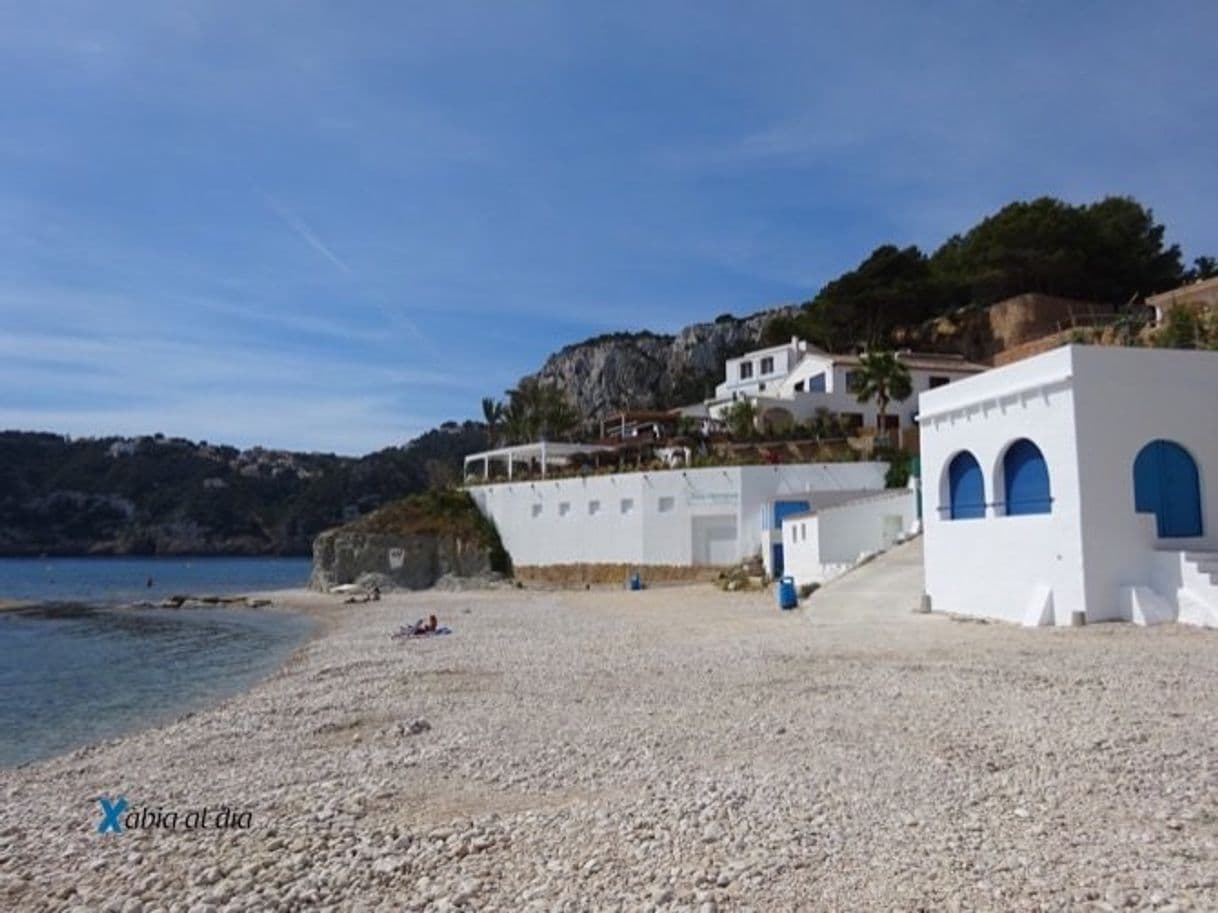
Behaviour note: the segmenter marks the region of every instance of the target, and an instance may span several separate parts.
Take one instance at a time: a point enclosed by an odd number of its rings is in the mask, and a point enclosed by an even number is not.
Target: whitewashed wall
[[[822,583],[852,567],[862,555],[891,547],[900,535],[911,531],[916,519],[916,495],[911,489],[899,489],[871,495],[847,503],[821,509],[814,513],[784,519],[782,533],[785,574],[794,577],[797,584]]]
[[[883,487],[887,463],[861,462],[652,471],[566,479],[473,486],[468,489],[481,511],[494,522],[514,563],[523,566],[586,563],[611,563],[681,565],[734,563],[757,553],[762,547],[761,510],[763,503],[783,495],[842,488],[875,490]]]
[[[1088,619],[1121,618],[1120,591],[1124,586],[1151,586],[1156,550],[1215,550],[1218,543],[1218,352],[1077,347],[1073,348],[1079,451]],[[1158,540],[1153,515],[1141,515],[1134,512],[1133,465],[1139,450],[1155,438],[1171,439],[1188,450],[1197,464],[1201,486],[1203,538]]]
[[[1023,622],[1051,596],[1056,624],[1069,624],[1071,612],[1085,609],[1077,452],[1074,428],[1075,405],[1072,381],[1071,348],[1053,352],[920,394],[925,579],[933,610]],[[1051,514],[1005,517],[995,503],[1003,500],[1002,458],[1010,444],[1025,436],[1039,447],[1050,471]],[[955,455],[966,448],[978,459],[985,481],[986,517],[951,521],[948,515],[947,466]]]

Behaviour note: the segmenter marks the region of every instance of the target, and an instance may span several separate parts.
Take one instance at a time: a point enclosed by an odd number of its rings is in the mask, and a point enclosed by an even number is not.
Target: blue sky
[[[217,441],[360,453],[402,441],[448,418],[476,417],[480,396],[500,393],[557,347],[611,329],[673,330],[689,322],[804,299],[883,242],[933,246],[1010,200],[1051,193],[1077,203],[1124,192],[1151,206],[1188,257],[1218,253],[1218,4],[1207,2],[595,3],[38,2],[0,2],[0,426],[89,434],[161,432]]]

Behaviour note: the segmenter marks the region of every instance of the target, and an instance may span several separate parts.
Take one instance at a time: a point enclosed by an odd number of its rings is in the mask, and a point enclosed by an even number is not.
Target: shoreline
[[[704,584],[651,590],[418,592],[389,594],[377,603],[346,605],[307,590],[279,591],[282,608],[320,619],[312,636],[274,673],[240,694],[162,726],[0,773],[12,824],[0,830],[0,902],[35,912],[130,898],[145,908],[442,910],[657,909],[666,910],[1085,907],[1095,899],[1159,897],[1184,909],[1218,906],[1218,799],[1203,776],[1218,712],[1218,696],[1187,685],[1218,674],[1211,633],[1179,627],[1094,626],[1046,633],[999,625],[966,625],[910,612],[904,549],[870,563],[792,612],[780,613],[766,593],[724,593]],[[154,828],[130,835],[98,835],[98,795],[127,797],[133,807],[182,811],[225,806],[250,816],[250,828],[212,831]],[[415,642],[389,639],[396,626],[434,612],[454,634]],[[1191,695],[1163,713],[1163,688]]]
[[[295,604],[284,605],[282,600],[310,593],[304,588],[287,588],[278,590],[256,591],[242,598],[243,604],[228,602],[212,603],[198,602],[175,606],[131,604],[101,604],[85,601],[55,601],[23,602],[0,600],[0,615],[9,614],[40,617],[53,617],[57,611],[122,612],[158,611],[175,612],[182,609],[265,612],[276,615],[294,615],[309,620],[309,626],[292,647],[271,667],[231,693],[220,695],[208,695],[200,691],[200,682],[195,683],[192,697],[185,699],[183,708],[166,714],[148,713],[146,721],[123,727],[119,739],[133,738],[172,725],[241,697],[278,675],[299,657],[313,641],[324,636],[335,618],[325,606],[315,606],[299,598]],[[115,739],[96,739],[12,765],[0,764],[0,776],[6,771],[18,770],[68,757],[80,752],[89,753]]]

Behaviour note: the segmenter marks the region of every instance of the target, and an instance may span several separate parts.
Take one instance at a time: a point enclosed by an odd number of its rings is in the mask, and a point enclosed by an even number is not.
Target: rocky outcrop
[[[420,534],[399,535],[374,533],[338,528],[319,535],[313,544],[313,565],[310,588],[323,591],[345,584],[375,585],[381,588],[425,589],[431,587],[443,576],[479,577],[492,575],[491,549],[478,542],[452,535]]]
[[[511,572],[511,563],[493,524],[480,513],[470,496],[462,491],[428,491],[390,504],[365,517],[319,535],[313,543],[313,569],[309,586],[324,592],[343,584],[359,584],[366,587],[421,589],[431,587],[442,578],[485,578]]]
[[[766,324],[775,317],[797,313],[795,306],[760,312],[745,318],[723,317],[712,322],[689,325],[673,336],[647,332],[609,334],[566,347],[548,358],[536,377],[545,382],[555,382],[570,395],[574,405],[587,417],[600,417],[620,409],[665,408],[699,401],[711,394],[716,383],[721,382],[724,360],[756,347]]]

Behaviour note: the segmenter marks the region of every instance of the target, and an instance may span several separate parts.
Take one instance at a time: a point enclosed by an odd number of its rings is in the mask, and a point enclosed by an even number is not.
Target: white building
[[[1218,625],[1218,446],[1218,353],[1068,346],[920,396],[926,586],[933,610],[1033,624],[1069,624],[1076,612],[1088,621],[1124,619],[1146,624],[1166,620]]]
[[[793,577],[797,586],[825,582],[848,571],[865,557],[890,548],[917,530],[916,493],[911,487],[871,493],[835,504],[821,504],[806,512],[788,514],[781,522],[782,553],[786,575]]]
[[[745,398],[755,404],[760,425],[778,428],[813,419],[821,409],[840,414],[857,427],[875,427],[878,409],[875,401],[859,403],[857,394],[861,356],[829,354],[794,337],[789,343],[752,352],[726,362],[726,379],[716,389],[715,398],[706,403],[710,417],[721,419],[734,402]],[[987,367],[969,362],[959,356],[897,352],[897,357],[909,370],[913,395],[903,401],[888,404],[887,423],[890,428],[913,428],[918,394],[982,372]]]
[[[887,463],[860,462],[705,468],[624,473],[471,486],[467,489],[484,515],[496,524],[501,538],[515,565],[610,564],[689,566],[727,566],[757,555],[763,548],[762,507],[784,496],[840,490],[856,491],[883,489]]]

